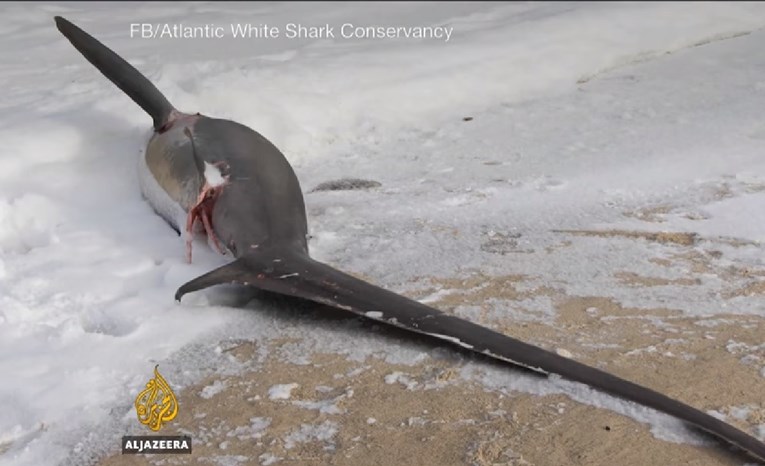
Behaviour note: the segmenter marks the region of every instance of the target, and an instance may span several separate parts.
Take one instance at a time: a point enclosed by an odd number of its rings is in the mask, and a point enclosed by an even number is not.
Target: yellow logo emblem
[[[158,364],[154,370],[155,377],[147,382],[145,389],[139,393],[135,401],[135,406],[139,422],[146,425],[153,431],[159,431],[164,423],[171,421],[178,415],[178,406],[176,398],[165,379],[158,373]]]

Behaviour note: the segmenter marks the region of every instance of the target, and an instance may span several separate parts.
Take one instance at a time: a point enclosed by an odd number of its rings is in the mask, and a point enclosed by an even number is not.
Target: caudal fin
[[[135,68],[99,41],[63,17],[55,16],[55,22],[58,29],[87,60],[96,67],[99,71],[116,85],[152,117],[155,130],[162,128],[168,121],[175,109],[157,88]]]
[[[553,373],[673,416],[691,424],[745,450],[761,461],[765,461],[765,443],[726,423],[697,409],[655,391],[578,362],[462,319],[449,315],[430,307],[363,281],[303,255],[253,252],[184,284],[175,294],[178,301],[184,294],[218,284],[233,283],[248,285],[269,291],[306,299],[349,311],[386,324],[438,338],[482,354],[547,374]]]

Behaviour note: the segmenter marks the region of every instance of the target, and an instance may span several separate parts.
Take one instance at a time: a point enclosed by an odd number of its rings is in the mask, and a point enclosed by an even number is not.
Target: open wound
[[[216,187],[211,186],[206,181],[199,195],[195,204],[190,210],[187,217],[186,228],[187,235],[186,244],[186,257],[188,262],[191,263],[192,257],[192,246],[194,227],[201,221],[204,232],[211,240],[217,251],[222,254],[225,254],[212,227],[212,215],[215,203],[224,186],[223,184]]]
[[[195,228],[201,223],[203,231],[220,254],[225,254],[215,233],[212,224],[212,215],[216,200],[228,182],[228,175],[223,175],[223,170],[227,171],[228,167],[226,163],[222,161],[211,164],[198,156],[192,135],[188,127],[184,129],[184,133],[190,138],[196,166],[205,180],[195,203],[188,212],[186,224],[186,259],[190,264],[192,260],[192,244]]]

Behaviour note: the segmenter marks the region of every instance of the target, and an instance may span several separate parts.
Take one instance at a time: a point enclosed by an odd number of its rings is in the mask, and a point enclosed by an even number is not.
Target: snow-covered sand
[[[217,342],[224,338],[264,339],[287,334],[302,339],[294,358],[319,347],[360,359],[382,350],[394,361],[422,360],[428,356],[375,337],[349,341],[336,329],[217,304],[226,296],[215,290],[188,296],[180,306],[172,301],[179,284],[225,262],[198,239],[192,266],[185,263],[182,242],[140,197],[135,166],[149,134],[149,117],[86,62],[56,30],[51,17],[60,13],[100,39],[145,72],[178,108],[241,121],[261,132],[280,147],[294,165],[305,192],[322,182],[349,176],[379,181],[383,186],[367,191],[319,192],[306,195],[314,256],[398,291],[409,290],[421,276],[454,276],[473,268],[489,274],[528,274],[538,284],[554,284],[573,296],[610,296],[627,306],[672,308],[694,317],[723,313],[763,315],[763,295],[730,297],[725,291],[749,285],[744,279],[728,282],[713,273],[701,274],[697,285],[635,288],[604,272],[617,269],[674,281],[690,274],[686,266],[665,267],[641,259],[642,252],[659,252],[664,244],[567,234],[562,231],[668,231],[697,233],[699,242],[725,236],[716,265],[764,269],[765,222],[765,5],[757,3],[447,3],[431,3],[139,4],[121,3],[3,4],[0,25],[0,88],[0,376],[0,465],[51,465],[98,456],[135,422],[132,401],[159,363],[163,375],[181,389],[211,372],[242,369],[224,357]],[[283,30],[288,23],[454,27],[450,40],[380,39],[209,39],[130,38],[130,23],[203,24],[270,24]],[[531,394],[556,391],[651,422],[654,418],[614,400],[576,387],[521,378],[500,382]],[[550,302],[540,299],[524,303],[526,314],[542,320],[551,318]],[[573,243],[563,254],[543,255],[565,237]],[[513,316],[507,302],[496,303],[497,318]],[[493,388],[497,379],[475,377]]]

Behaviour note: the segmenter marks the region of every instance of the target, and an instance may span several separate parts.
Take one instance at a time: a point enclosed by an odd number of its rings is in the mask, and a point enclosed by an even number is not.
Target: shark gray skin
[[[58,29],[95,67],[129,96],[153,118],[154,131],[142,162],[141,189],[150,204],[179,233],[185,228],[187,235],[199,221],[221,252],[230,254],[236,259],[181,286],[174,297],[179,301],[184,294],[220,284],[239,284],[320,303],[348,311],[388,325],[437,338],[498,360],[525,367],[545,375],[555,374],[678,418],[741,450],[765,465],[765,443],[711,415],[645,387],[438,310],[366,282],[312,259],[308,250],[306,213],[302,191],[294,171],[282,153],[261,134],[237,122],[177,111],[147,78],[108,48],[67,20],[57,16],[55,20]]]

